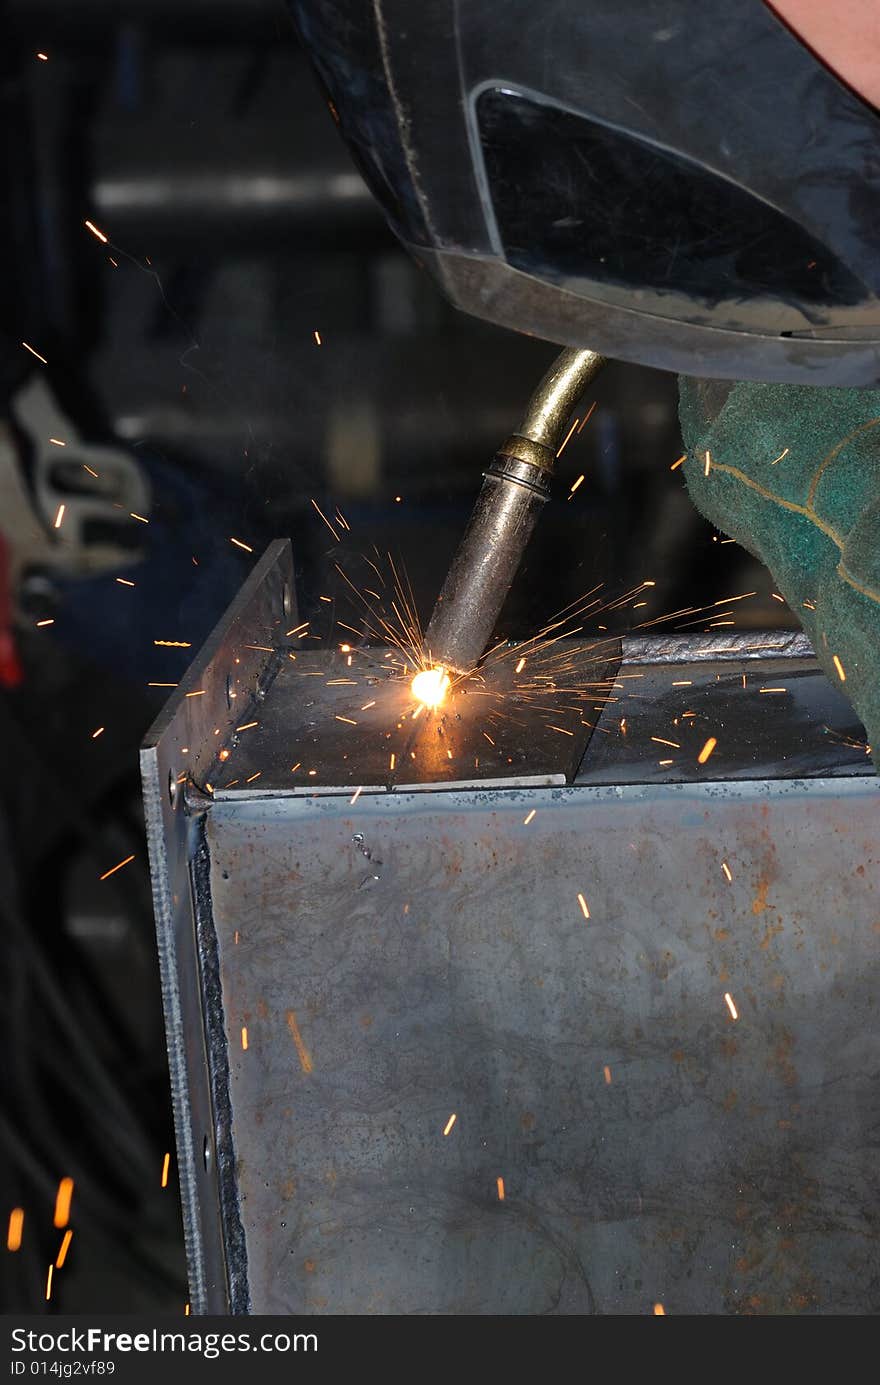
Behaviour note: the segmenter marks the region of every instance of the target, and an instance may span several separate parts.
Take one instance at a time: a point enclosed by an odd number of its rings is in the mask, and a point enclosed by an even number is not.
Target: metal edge
[[[215,728],[228,735],[249,705],[263,696],[276,666],[272,628],[296,619],[292,555],[289,539],[272,542],[192,663],[179,686],[148,731],[139,750],[176,1141],[191,1309],[194,1314],[244,1311],[240,1283],[246,1284],[246,1267],[235,1266],[231,1284],[227,1271],[226,1247],[239,1249],[236,1221],[238,1208],[228,1200],[228,1182],[217,1175],[234,1161],[230,1132],[223,1120],[223,1104],[228,1102],[228,1069],[218,1064],[218,1051],[226,1045],[221,1006],[214,1013],[205,1004],[206,987],[215,1001],[211,963],[212,922],[196,904],[204,882],[196,868],[204,824],[190,812],[183,784],[203,778],[216,754]],[[264,631],[268,649],[246,643]],[[212,1091],[210,1068],[216,1069]]]

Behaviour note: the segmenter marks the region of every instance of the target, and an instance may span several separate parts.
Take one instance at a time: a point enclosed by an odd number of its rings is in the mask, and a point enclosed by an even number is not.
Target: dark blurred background
[[[187,1296],[137,761],[139,739],[178,677],[270,538],[292,536],[302,612],[328,634],[345,603],[335,566],[377,549],[402,562],[426,620],[487,462],[552,358],[554,348],[459,316],[397,245],[345,152],[279,0],[5,0],[0,65],[4,183],[0,333],[0,705],[3,715],[0,838],[4,1098],[0,1126],[6,1216],[23,1208],[21,1247],[3,1252],[3,1311],[183,1310]],[[699,520],[672,465],[680,451],[673,376],[614,365],[583,403],[597,406],[560,458],[559,502],[548,508],[502,620],[505,634],[522,635],[600,581],[611,598],[646,577],[657,582],[642,618],[756,589],[759,595],[736,612],[739,625],[791,625],[763,570]],[[52,1223],[60,1178],[74,1178],[70,1247],[45,1296],[64,1231]],[[351,525],[338,547],[310,501]]]

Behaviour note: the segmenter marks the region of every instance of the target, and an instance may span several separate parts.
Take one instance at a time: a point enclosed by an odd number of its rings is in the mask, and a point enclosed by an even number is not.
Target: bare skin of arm
[[[795,34],[815,52],[817,56],[866,101],[880,108],[880,0],[772,0],[769,5]]]

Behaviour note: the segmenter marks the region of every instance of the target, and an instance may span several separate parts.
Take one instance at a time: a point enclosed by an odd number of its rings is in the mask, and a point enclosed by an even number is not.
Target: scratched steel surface
[[[404,675],[399,650],[339,647],[281,651],[269,696],[255,711],[248,711],[224,747],[226,758],[210,772],[215,795],[307,794],[315,791],[389,788],[412,785],[508,784],[512,779],[537,785],[563,784],[576,773],[620,663],[620,641],[605,639],[559,641],[542,657],[532,654],[526,671],[516,676],[517,650],[493,662],[483,673],[453,686],[441,710],[429,711],[415,702],[410,692],[413,668]]]
[[[669,1313],[868,1313],[880,1309],[880,1177],[876,1157],[880,1056],[876,1000],[880,951],[878,780],[859,778],[753,783],[363,794],[353,808],[346,796],[215,802],[204,818],[230,1070],[231,1123],[252,1311],[260,1313],[646,1313],[658,1299]]]

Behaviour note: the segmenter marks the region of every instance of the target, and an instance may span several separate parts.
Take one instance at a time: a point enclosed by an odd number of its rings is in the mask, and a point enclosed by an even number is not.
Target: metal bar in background
[[[147,742],[144,773],[195,1311],[218,1311],[224,1294],[234,1310],[261,1313],[639,1313],[662,1301],[669,1313],[871,1312],[878,1265],[878,1178],[873,1152],[880,1050],[875,1021],[878,786],[846,704],[820,674],[807,644],[787,636],[624,642],[622,663],[604,683],[597,724],[577,769],[523,783],[548,752],[532,723],[519,732],[526,757],[499,788],[497,765],[466,787],[385,781],[350,790],[373,753],[336,720],[364,689],[340,683],[335,650],[296,684],[284,639],[291,601],[289,549],[274,546]],[[265,645],[237,688],[251,712],[229,717],[225,678]],[[289,786],[298,746],[316,751],[312,782]],[[193,792],[170,806],[170,770],[215,794]],[[689,711],[675,750],[651,739]],[[483,716],[476,698],[461,709],[468,737]],[[711,734],[718,748],[701,766],[696,751]],[[213,1170],[202,1168],[203,1133],[215,1152]],[[774,728],[746,734],[759,714]],[[777,734],[784,760],[768,760]]]

